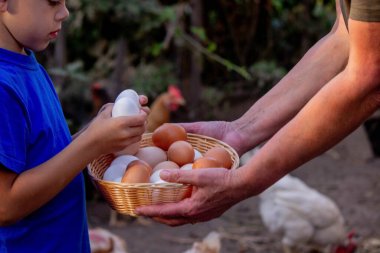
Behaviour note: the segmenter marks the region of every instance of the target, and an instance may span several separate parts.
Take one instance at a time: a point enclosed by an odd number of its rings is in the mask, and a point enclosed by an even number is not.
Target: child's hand
[[[84,130],[83,137],[91,144],[89,144],[94,150],[97,156],[101,154],[113,153],[121,150],[127,146],[137,142],[141,140],[142,135],[145,131],[145,124],[147,117],[147,113],[145,110],[141,110],[140,115],[130,116],[111,117],[113,103],[109,103],[101,108],[98,114],[85,131]]]
[[[148,115],[150,112],[150,108],[147,106],[148,102],[148,98],[144,95],[140,95],[139,97],[139,101],[141,106],[141,109]]]

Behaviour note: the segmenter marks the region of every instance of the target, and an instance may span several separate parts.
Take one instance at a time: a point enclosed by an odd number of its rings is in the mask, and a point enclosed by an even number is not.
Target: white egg
[[[139,99],[139,95],[133,90],[131,89],[127,89],[123,91],[117,96],[117,97],[115,101],[115,102],[117,101],[121,98],[126,97],[132,99],[136,104],[140,105]]]
[[[153,183],[166,183],[168,182],[163,180],[159,177],[161,176],[159,175],[162,170],[163,169],[159,170],[158,170],[153,173],[150,177],[150,182]]]
[[[103,180],[110,181],[114,181],[119,178],[121,182],[121,177],[123,176],[125,171],[127,167],[127,166],[124,165],[120,163],[119,164],[111,165],[105,172],[103,176]]]
[[[192,165],[194,164],[191,163],[189,163],[184,165],[179,169],[184,170],[192,170]]]
[[[203,157],[202,153],[199,151],[195,149],[194,150],[194,161],[198,159],[199,158]]]
[[[145,147],[139,148],[138,152],[134,155],[138,158],[146,162],[153,168],[158,164],[162,162],[167,160],[167,155],[165,151],[158,147],[154,146],[149,146]]]
[[[135,161],[133,160],[138,160],[138,158],[134,156],[130,155],[122,155],[118,156],[112,161],[110,166],[111,166],[115,165],[120,164],[124,166],[128,166],[130,162]]]
[[[136,115],[140,113],[140,107],[131,99],[127,97],[123,97],[116,101],[113,107],[112,112],[112,117]]]
[[[120,183],[122,179],[122,177],[117,177],[119,178],[115,178],[114,180],[111,181],[115,182]]]

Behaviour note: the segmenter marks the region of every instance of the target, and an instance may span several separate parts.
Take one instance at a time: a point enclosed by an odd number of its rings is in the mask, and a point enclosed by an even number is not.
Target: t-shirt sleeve
[[[26,115],[27,115],[21,100],[14,91],[7,86],[0,83],[0,115],[1,119],[0,128],[0,163],[10,170],[16,173],[20,173],[25,170],[26,159],[28,127]]]
[[[380,1],[378,0],[352,0],[351,3],[350,14],[350,18],[354,19],[354,20],[370,22],[380,22]]]

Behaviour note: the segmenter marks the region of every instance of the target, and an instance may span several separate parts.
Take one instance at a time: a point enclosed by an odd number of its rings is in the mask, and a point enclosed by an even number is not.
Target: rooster
[[[147,132],[153,132],[157,128],[163,124],[170,122],[170,113],[176,111],[181,106],[185,105],[185,100],[182,95],[180,90],[174,85],[170,85],[167,92],[160,94],[154,101],[150,107],[150,112],[148,116],[146,130],[147,128]]]
[[[301,248],[309,248],[314,250],[310,252],[320,252],[343,253],[354,253],[356,248],[352,233],[347,237],[343,216],[335,203],[330,198],[311,188],[298,178],[287,175],[259,195],[260,201],[259,207],[261,216],[264,224],[271,232],[279,234],[282,238],[282,244],[285,253],[290,253],[299,252]]]
[[[107,103],[112,102],[112,100],[104,84],[101,83],[103,82],[96,82],[91,85],[91,94],[92,110],[91,115],[92,117],[96,116],[99,111],[103,105],[105,105]]]

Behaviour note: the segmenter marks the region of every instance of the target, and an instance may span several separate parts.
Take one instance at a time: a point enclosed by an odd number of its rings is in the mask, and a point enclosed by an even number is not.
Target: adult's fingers
[[[181,218],[173,219],[169,219],[158,217],[151,218],[157,222],[171,226],[179,226],[187,224],[194,224],[197,222],[194,222],[189,219]]]
[[[187,170],[166,170],[166,169],[160,172],[160,174],[161,179],[162,179],[169,182],[186,184],[197,185],[197,184],[199,180],[199,171],[193,170],[185,171]]]
[[[201,168],[203,169],[183,170],[164,170],[160,172],[160,176],[163,180],[174,183],[190,184],[191,185],[200,187],[205,186],[212,184],[218,184],[218,181],[225,177],[229,170],[222,168]]]
[[[180,125],[185,128],[186,132],[191,133],[199,133],[200,129],[200,124],[196,122],[194,123],[177,123]]]
[[[154,205],[143,206],[136,208],[135,212],[139,215],[142,215],[157,218],[170,220],[174,220],[176,219],[181,220],[185,220],[189,219],[185,217],[189,216],[184,212],[184,210],[188,210],[191,204],[190,205],[190,201],[188,198],[175,203],[170,203]]]

